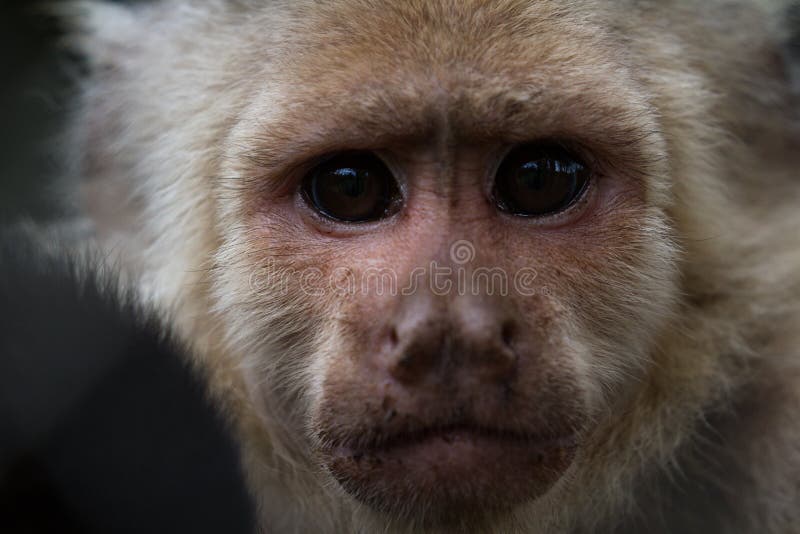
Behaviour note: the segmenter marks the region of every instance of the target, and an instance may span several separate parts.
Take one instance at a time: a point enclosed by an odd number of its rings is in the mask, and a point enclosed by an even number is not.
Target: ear
[[[69,0],[56,10],[71,30],[71,45],[87,60],[89,71],[79,84],[80,96],[70,130],[70,142],[75,176],[81,181],[74,196],[76,205],[89,222],[94,239],[112,263],[141,285],[144,298],[157,297],[167,308],[180,300],[185,283],[198,285],[216,242],[213,179],[217,174],[219,140],[225,138],[230,101],[220,97],[220,79],[207,73],[223,73],[220,45],[211,51],[195,46],[207,38],[203,24],[208,18],[207,5],[227,6],[227,0],[141,2],[131,7],[98,0]]]
[[[784,55],[793,88],[795,93],[800,94],[800,2],[793,2],[785,11]]]
[[[771,51],[780,67],[780,72],[784,79],[790,83],[792,91],[795,95],[800,95],[800,0],[751,0],[753,5],[762,10],[767,15],[769,22],[769,38],[773,46]]]
[[[66,40],[67,45],[85,56],[92,68],[100,68],[114,65],[119,57],[135,42],[138,19],[136,8],[103,1],[77,0],[50,4],[46,10],[65,22],[68,36]]]

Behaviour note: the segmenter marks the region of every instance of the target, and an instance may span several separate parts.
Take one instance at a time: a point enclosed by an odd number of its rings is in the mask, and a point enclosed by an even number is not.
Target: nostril
[[[513,323],[510,321],[506,321],[503,325],[501,329],[501,337],[502,341],[505,346],[511,348],[515,332],[515,328]]]
[[[389,326],[383,330],[380,340],[380,345],[384,353],[389,354],[394,353],[398,349],[399,341],[399,336],[395,326]]]
[[[395,379],[403,383],[410,383],[419,379],[426,371],[426,367],[418,356],[420,356],[410,352],[408,352],[398,357],[396,361],[389,366],[389,373]]]

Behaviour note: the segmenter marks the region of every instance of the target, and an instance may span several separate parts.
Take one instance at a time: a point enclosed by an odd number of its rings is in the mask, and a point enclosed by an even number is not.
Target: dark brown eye
[[[399,201],[400,195],[396,181],[387,167],[377,156],[368,152],[352,152],[338,155],[320,164],[307,175],[302,186],[302,192],[307,202],[318,212],[332,219],[354,223],[372,221],[388,216]]]
[[[498,169],[494,190],[494,197],[500,209],[515,215],[533,217],[556,213],[567,208],[581,196],[585,190],[590,176],[590,171],[581,161],[564,148],[554,144],[518,146],[508,154]]]

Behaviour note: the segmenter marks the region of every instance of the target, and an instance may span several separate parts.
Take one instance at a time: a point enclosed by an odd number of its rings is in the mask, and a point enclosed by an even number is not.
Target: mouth
[[[471,506],[480,506],[483,512],[508,508],[541,496],[561,477],[573,461],[578,444],[575,433],[536,435],[463,424],[426,428],[419,431],[382,436],[358,445],[339,445],[328,448],[324,455],[324,463],[343,488],[357,499],[379,509],[391,512],[407,512],[423,509],[430,515],[462,514]]]

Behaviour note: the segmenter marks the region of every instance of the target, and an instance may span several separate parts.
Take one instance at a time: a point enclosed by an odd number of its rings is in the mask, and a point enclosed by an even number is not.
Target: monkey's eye
[[[536,217],[559,212],[567,208],[579,198],[586,189],[591,174],[588,168],[576,157],[564,148],[554,144],[541,145],[535,144],[520,146],[512,150],[502,162],[497,172],[493,195],[499,209],[519,216]]]
[[[373,221],[390,215],[393,209],[398,203],[400,196],[396,181],[387,167],[377,156],[368,152],[353,152],[341,154],[325,161],[312,170],[305,178],[302,187],[302,193],[308,203],[318,212],[332,219],[347,222],[362,222]]]

